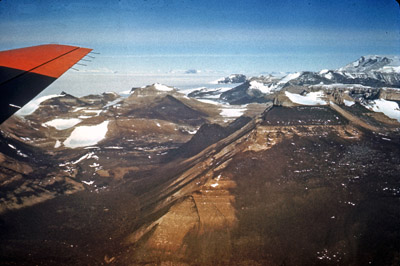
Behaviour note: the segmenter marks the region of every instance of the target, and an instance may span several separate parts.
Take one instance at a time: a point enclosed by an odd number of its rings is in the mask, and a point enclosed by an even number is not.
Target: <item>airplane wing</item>
[[[92,49],[83,48],[74,46],[61,45],[55,44],[49,44],[4,51],[0,51],[0,124],[7,119],[58,78],[65,72],[89,53]]]

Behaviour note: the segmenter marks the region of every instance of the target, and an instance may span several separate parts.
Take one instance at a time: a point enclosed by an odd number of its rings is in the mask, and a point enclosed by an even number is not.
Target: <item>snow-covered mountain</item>
[[[287,74],[285,77],[277,77],[272,75],[249,78],[239,85],[230,90],[224,91],[220,96],[218,100],[232,104],[244,104],[254,102],[267,102],[274,98],[274,95],[282,90],[294,89],[301,90],[308,89],[315,90],[315,85],[327,90],[342,89],[346,87],[357,88],[357,94],[360,95],[360,90],[375,90],[376,92],[372,94],[368,91],[367,96],[374,95],[378,95],[381,88],[400,88],[400,57],[396,56],[364,56],[357,60],[343,67],[336,70],[331,70],[325,69],[318,72],[306,71]],[[230,82],[237,79],[238,75],[233,75],[218,82]],[[212,95],[215,99],[217,94]],[[196,97],[196,95],[190,95]]]
[[[280,79],[270,75],[268,76],[253,77],[242,84],[236,87],[221,94],[220,99],[231,104],[245,104],[253,102],[265,102],[271,100],[270,96],[281,89],[283,84],[280,83]]]
[[[367,56],[363,56],[359,59],[343,67],[337,70],[341,72],[360,73],[371,72],[394,73],[400,73],[400,56],[390,56],[370,55]]]
[[[247,77],[245,75],[241,74],[233,74],[229,76],[224,78],[219,79],[213,82],[213,84],[227,84],[242,83],[246,81],[247,79]]]

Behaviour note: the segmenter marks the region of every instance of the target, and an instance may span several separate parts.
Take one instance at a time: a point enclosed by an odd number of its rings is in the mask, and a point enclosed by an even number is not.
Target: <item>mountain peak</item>
[[[241,74],[231,74],[230,76],[216,80],[217,81],[211,82],[214,84],[229,84],[238,83],[242,83],[246,82],[247,78],[245,75]]]
[[[396,56],[372,55],[365,55],[367,56],[362,56],[357,60],[337,70],[339,71],[352,72],[356,73],[365,72],[399,72],[400,68],[400,57]]]
[[[150,86],[154,87],[156,90],[161,91],[171,91],[175,90],[173,88],[160,83],[155,83]]]

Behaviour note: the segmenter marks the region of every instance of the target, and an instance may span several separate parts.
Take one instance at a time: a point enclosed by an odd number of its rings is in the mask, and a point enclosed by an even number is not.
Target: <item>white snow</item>
[[[384,55],[368,55],[360,58],[354,62],[347,65],[339,69],[339,71],[343,71],[357,73],[366,73],[371,74],[371,72],[379,72],[388,73],[399,72],[400,68],[400,56]],[[385,62],[384,61],[389,59],[389,62]],[[385,63],[382,67],[383,61]]]
[[[23,153],[19,150],[17,150],[17,154],[23,157],[27,158],[29,156]]]
[[[324,77],[328,79],[332,79],[333,78],[333,74],[329,72],[330,73],[325,74]]]
[[[87,110],[82,110],[86,113],[95,113],[97,117],[102,111],[103,110],[97,110],[89,109]]]
[[[370,104],[366,105],[367,108],[376,112],[381,112],[385,114],[387,116],[391,118],[395,119],[400,122],[400,109],[397,103],[393,101],[390,101],[382,99],[378,99],[371,102]]]
[[[58,140],[56,140],[56,142],[54,146],[54,148],[59,148],[61,146],[61,142]]]
[[[353,79],[357,78],[355,76],[348,72],[345,72],[339,71],[339,73],[349,78]]]
[[[207,99],[196,99],[199,101],[205,103],[216,105],[220,105],[221,104],[216,101]]]
[[[117,99],[106,104],[103,108],[104,109],[106,109],[107,108],[115,105],[122,101],[120,98],[117,98]]]
[[[156,90],[163,91],[171,91],[174,89],[172,88],[171,88],[165,85],[158,83],[156,83],[153,85]]]
[[[16,150],[16,147],[14,145],[10,144],[8,144],[9,147],[15,150]]]
[[[220,184],[217,183],[213,183],[215,184],[211,184],[211,187],[215,188],[216,187]]]
[[[301,72],[295,72],[297,73],[292,73],[287,75],[282,79],[277,83],[279,84],[284,84],[290,81],[290,80],[298,78],[301,74]]]
[[[118,93],[119,95],[123,97],[127,97],[131,95],[132,93],[132,91],[130,90],[124,90],[126,91],[122,91]]]
[[[104,139],[108,130],[108,125],[109,121],[105,121],[100,124],[92,126],[83,126],[77,127],[73,130],[71,134],[64,142],[64,146],[71,148],[84,147],[94,145],[103,139]]]
[[[81,182],[87,185],[91,185],[95,182],[93,181],[83,181]]]
[[[13,104],[9,104],[10,107],[12,107],[20,109],[23,107]]]
[[[72,112],[77,112],[81,110],[85,109],[85,107],[77,107],[73,109]]]
[[[94,157],[93,154],[94,156],[94,152],[90,152],[86,154],[77,160],[73,162],[70,163],[75,164],[76,164],[86,159],[89,159]]]
[[[309,92],[308,94],[304,96],[297,94],[291,93],[287,91],[285,91],[285,95],[294,103],[300,104],[303,105],[327,105],[327,102],[321,98],[325,96],[323,91],[313,92]]]
[[[381,72],[388,73],[400,73],[400,66],[385,66],[379,70],[381,70]]]
[[[197,133],[197,130],[192,130],[194,131],[188,130],[190,131],[186,131],[190,134],[193,135]]]
[[[20,110],[18,110],[15,114],[20,116],[24,116],[32,114],[39,106],[42,102],[52,98],[58,97],[62,97],[65,95],[46,95],[48,96],[43,96],[39,98],[35,99],[31,101],[27,104],[23,106]]]
[[[270,86],[264,84],[260,82],[254,80],[250,82],[250,86],[249,89],[254,89],[258,90],[263,93],[266,94],[271,94],[275,89],[276,91],[277,86],[275,84],[275,86],[271,84]]]
[[[348,201],[343,203],[348,204],[352,206],[355,206],[356,204],[352,202]]]
[[[331,84],[327,85],[328,84],[311,85],[310,88],[315,89],[323,89],[327,90],[340,89],[356,89],[354,88],[361,89],[368,89],[372,88],[372,87],[359,84],[351,84],[333,83],[335,84]]]
[[[23,157],[27,158],[29,156],[23,153],[19,150],[13,145],[12,144],[8,144],[9,147],[17,151],[17,154]]]
[[[246,111],[246,107],[236,108],[227,108],[229,107],[220,109],[221,110],[220,115],[224,117],[239,117]]]
[[[353,101],[348,100],[344,99],[344,103],[345,105],[350,107],[351,106],[355,104],[355,102]]]
[[[213,88],[197,87],[199,88],[187,89],[180,91],[181,92],[185,93],[186,96],[191,93],[195,91],[199,91],[203,93],[208,93],[200,98],[205,99],[214,99],[218,100],[223,92],[224,92],[228,91],[232,89],[232,87],[219,87]],[[195,97],[197,100],[201,100],[199,99]]]
[[[85,149],[101,149],[99,147],[95,146],[89,146],[87,147],[83,148]],[[97,156],[96,155],[96,157],[97,157]]]
[[[325,74],[329,72],[329,70],[328,69],[324,69],[320,71],[319,74]]]
[[[83,120],[75,118],[72,118],[68,119],[56,119],[46,122],[41,125],[46,126],[50,126],[55,128],[58,130],[64,130],[72,127],[76,125],[82,121]]]

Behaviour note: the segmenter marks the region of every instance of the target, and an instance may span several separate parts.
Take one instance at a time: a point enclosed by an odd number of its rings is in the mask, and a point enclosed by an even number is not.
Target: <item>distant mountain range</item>
[[[374,90],[379,91],[387,88],[392,89],[396,89],[400,88],[400,59],[396,56],[375,56],[364,56],[354,62],[336,70],[322,70],[318,72],[314,72],[306,71],[289,74],[283,77],[276,77],[272,75],[248,78],[239,85],[228,91],[224,91],[212,89],[192,92],[191,96],[197,98],[207,98],[211,96],[215,99],[218,94],[220,102],[227,102],[231,104],[243,104],[255,102],[267,102],[273,100],[278,92],[285,90],[306,90],[319,88],[324,89],[338,89],[348,87],[356,88],[366,90]],[[234,80],[243,80],[244,75],[235,74],[220,80],[221,83],[233,83]]]

